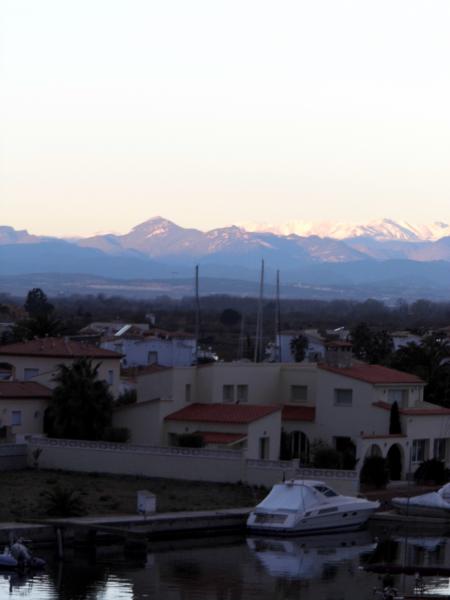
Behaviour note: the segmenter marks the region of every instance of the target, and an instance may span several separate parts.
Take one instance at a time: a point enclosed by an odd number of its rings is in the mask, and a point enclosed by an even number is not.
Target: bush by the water
[[[362,484],[373,486],[377,488],[381,488],[385,487],[389,479],[389,477],[386,459],[380,456],[370,456],[365,459],[360,474],[360,480]]]
[[[449,470],[445,468],[444,462],[436,459],[431,459],[422,462],[414,473],[414,478],[416,482],[431,482],[437,484],[442,484],[449,481]]]

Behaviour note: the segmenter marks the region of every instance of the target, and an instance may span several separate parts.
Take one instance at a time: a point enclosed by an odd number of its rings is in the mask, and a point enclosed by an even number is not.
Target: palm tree
[[[48,411],[48,425],[47,433],[56,437],[93,440],[102,439],[105,430],[111,423],[113,399],[106,382],[98,379],[99,363],[94,367],[90,359],[84,357],[77,360],[70,365],[60,364],[58,373],[54,378],[57,384],[53,391],[52,397]]]

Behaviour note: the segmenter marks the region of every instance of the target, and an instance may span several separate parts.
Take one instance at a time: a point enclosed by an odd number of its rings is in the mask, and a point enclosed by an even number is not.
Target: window
[[[149,365],[154,364],[158,364],[158,352],[156,351],[149,351],[148,354],[148,358],[147,360]]]
[[[407,389],[388,389],[388,400],[391,404],[397,401],[398,407],[407,406],[408,402],[409,390]]]
[[[433,458],[443,461],[446,459],[446,439],[443,438],[439,438],[434,440],[433,449]]]
[[[352,399],[353,389],[334,389],[334,404],[337,406],[352,406]]]
[[[114,381],[114,374],[113,370],[108,370],[108,376],[107,380],[109,385],[113,385]]]
[[[423,439],[413,440],[412,449],[412,462],[416,463],[421,462],[425,460],[426,450],[426,444],[427,440]]]
[[[269,444],[270,442],[269,437],[262,437],[260,438],[259,439],[259,459],[264,460],[265,460],[269,458]]]
[[[229,403],[234,401],[234,386],[232,385],[223,385],[223,402],[225,403]]]
[[[185,387],[185,402],[187,403],[191,403],[191,384],[186,384]]]
[[[290,401],[294,403],[299,403],[306,402],[307,400],[307,386],[301,385],[291,385],[290,392]]]
[[[19,426],[22,424],[21,415],[21,411],[19,410],[14,410],[12,411],[11,412],[11,425],[14,426]]]
[[[25,380],[29,380],[39,375],[39,369],[37,368],[25,368],[24,371],[24,378]]]
[[[237,402],[242,403],[244,403],[248,402],[248,385],[237,385]]]

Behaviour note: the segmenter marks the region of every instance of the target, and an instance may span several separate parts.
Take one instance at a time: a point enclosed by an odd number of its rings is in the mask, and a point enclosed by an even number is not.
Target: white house
[[[120,408],[114,415],[115,424],[129,427],[133,443],[159,445],[175,443],[176,434],[204,433],[206,445],[229,447],[235,444],[244,449],[248,457],[264,458],[268,455],[258,438],[269,437],[270,457],[275,456],[274,448],[282,436],[293,457],[298,457],[303,464],[308,461],[311,444],[316,440],[353,453],[360,467],[366,455],[379,454],[387,458],[392,479],[405,478],[422,460],[436,456],[450,465],[450,410],[424,402],[423,393],[425,382],[416,376],[380,366],[353,361],[349,343],[335,342],[327,346],[325,363],[216,363],[199,367],[164,369],[137,377],[137,403]],[[239,406],[278,407],[282,410],[268,416],[263,436],[255,433],[249,428],[231,426],[226,420],[227,407],[239,410]],[[399,406],[401,432],[389,433],[391,405],[396,401]],[[222,405],[225,416],[213,422],[210,418],[211,405]],[[192,419],[192,411],[203,418]],[[232,436],[245,434],[245,439]]]
[[[195,337],[181,332],[170,333],[160,330],[155,330],[150,333],[144,334],[133,329],[129,330],[124,328],[112,336],[108,337],[101,342],[100,347],[109,350],[122,354],[122,366],[128,368],[156,364],[167,367],[192,366],[195,356]]]

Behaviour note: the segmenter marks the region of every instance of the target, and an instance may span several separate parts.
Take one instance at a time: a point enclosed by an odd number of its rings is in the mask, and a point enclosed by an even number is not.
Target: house
[[[35,382],[29,381],[0,381],[0,437],[4,438],[12,436],[16,441],[26,435],[33,434],[42,434],[44,418],[44,414],[51,396],[51,390],[47,387]]]
[[[434,457],[444,460],[450,467],[450,410],[424,402],[423,397],[425,382],[416,376],[378,365],[369,365],[353,359],[350,343],[337,341],[326,344],[324,363],[217,363],[195,367],[160,369],[137,376],[137,403],[117,409],[114,418],[115,424],[129,427],[133,443],[156,445],[175,445],[178,434],[201,434],[206,446],[229,448],[241,447],[247,457],[264,458],[275,455],[274,446],[277,439],[282,440],[284,452],[303,463],[308,463],[312,442],[319,440],[354,458],[360,468],[366,456],[377,454],[387,458],[392,479],[406,478],[425,459]],[[259,445],[260,434],[241,423],[232,425],[225,420],[229,410],[244,410],[249,407],[257,409],[278,407],[282,410],[271,413],[265,424],[264,436],[270,438],[269,454]],[[395,401],[399,409],[400,431],[390,431],[390,414]],[[219,411],[215,420],[211,417],[210,410]],[[236,437],[245,434],[245,439]]]
[[[50,388],[55,386],[54,378],[60,364],[70,365],[76,360],[82,357],[90,358],[93,362],[94,366],[99,365],[99,378],[107,382],[114,397],[117,397],[120,391],[120,366],[121,354],[83,342],[71,340],[67,338],[49,338],[51,337],[0,346],[0,360],[1,378],[6,379],[6,373],[9,372],[9,381],[31,381],[38,382]]]
[[[154,330],[148,333],[142,332],[128,325],[115,334],[102,340],[100,347],[109,350],[119,352],[122,356],[122,366],[127,368],[155,364],[168,367],[177,366],[192,366],[195,356],[195,337],[182,332],[176,332],[172,333],[161,330]]]
[[[317,362],[324,359],[326,340],[316,329],[310,329],[306,330],[288,330],[280,332],[276,337],[276,343],[268,348],[267,351],[269,361],[284,362],[282,363],[295,362],[295,357],[292,351],[291,346],[292,341],[297,337],[301,335],[307,339],[308,343],[305,353],[305,360],[311,362]]]

